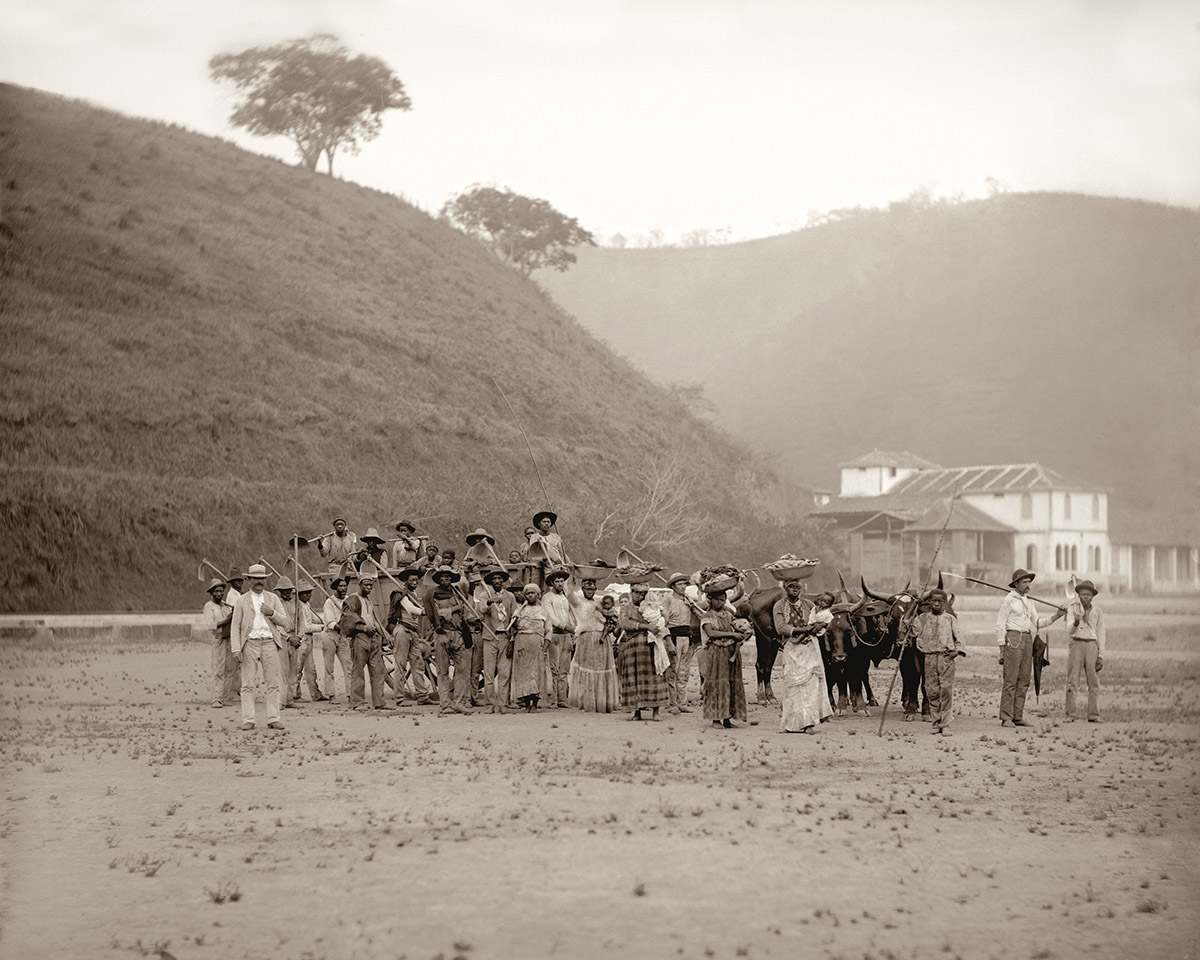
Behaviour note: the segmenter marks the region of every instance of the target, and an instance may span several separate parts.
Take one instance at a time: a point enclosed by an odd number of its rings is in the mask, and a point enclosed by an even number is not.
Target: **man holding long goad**
[[[948,737],[952,735],[949,728],[952,715],[952,704],[956,657],[967,655],[958,636],[954,617],[946,614],[947,592],[937,587],[928,594],[929,609],[915,617],[910,628],[920,651],[924,654],[924,683],[932,720],[932,733]]]
[[[1003,673],[1003,680],[1000,710],[1001,726],[1008,727],[1031,725],[1022,717],[1032,671],[1032,650],[1034,634],[1040,629],[1048,626],[1066,614],[1062,607],[1051,617],[1038,618],[1032,601],[1027,595],[1035,577],[1034,573],[1018,568],[1010,581],[1011,590],[1001,604],[996,621],[996,633]]]

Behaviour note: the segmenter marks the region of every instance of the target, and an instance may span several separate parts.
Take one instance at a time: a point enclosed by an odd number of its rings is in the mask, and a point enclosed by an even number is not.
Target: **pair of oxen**
[[[912,719],[917,713],[928,714],[929,710],[924,688],[924,657],[913,642],[901,643],[900,627],[916,601],[909,589],[887,597],[871,592],[863,579],[861,596],[849,591],[839,571],[840,587],[832,607],[833,620],[819,641],[826,675],[830,705],[842,717],[848,707],[870,716],[870,707],[879,705],[869,681],[869,667],[898,657],[902,684],[901,698],[906,719]],[[757,589],[737,604],[737,614],[752,621],[756,638],[757,701],[763,704],[777,701],[771,685],[771,675],[781,643],[774,626],[772,612],[775,603],[785,595],[781,586]]]

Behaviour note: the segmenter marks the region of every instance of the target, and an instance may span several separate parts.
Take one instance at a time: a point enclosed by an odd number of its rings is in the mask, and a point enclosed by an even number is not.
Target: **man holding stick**
[[[1087,694],[1087,718],[1089,722],[1098,722],[1100,718],[1098,704],[1099,683],[1097,674],[1102,670],[1106,638],[1106,627],[1102,611],[1093,601],[1097,591],[1093,581],[1085,580],[1075,586],[1076,599],[1068,605],[1068,634],[1070,638],[1067,673],[1066,698],[1066,719],[1075,720],[1076,695],[1086,676]]]
[[[375,616],[371,596],[375,583],[375,577],[365,573],[359,576],[359,593],[345,599],[339,624],[340,632],[349,642],[351,650],[350,710],[367,710],[365,699],[364,668],[369,674],[372,708],[380,710],[386,709],[383,698],[384,674],[382,647],[383,632]]]
[[[403,706],[405,667],[409,668],[414,696],[419,705],[433,704],[432,687],[426,675],[427,661],[430,650],[426,641],[420,634],[420,622],[424,611],[423,598],[418,592],[423,573],[419,568],[409,567],[398,575],[403,587],[392,592],[392,604],[387,623],[393,637],[395,670],[393,680],[397,708]]]
[[[324,666],[324,684],[325,698],[336,703],[334,669],[335,660],[340,662],[344,684],[348,697],[350,690],[352,671],[352,659],[348,639],[340,633],[340,620],[348,589],[348,583],[345,578],[337,577],[330,583],[334,594],[327,598],[323,607],[322,618],[326,629],[319,637]]]
[[[927,595],[929,607],[915,617],[910,626],[911,635],[915,638],[918,650],[924,655],[924,673],[925,689],[931,711],[932,733],[948,737],[952,735],[949,727],[952,715],[952,704],[956,659],[966,655],[958,636],[954,618],[946,613],[947,592],[940,588],[936,588]]]
[[[1003,674],[1000,714],[1002,727],[1031,726],[1022,718],[1032,670],[1034,633],[1040,629],[1048,626],[1065,615],[1065,610],[1060,607],[1052,617],[1038,617],[1032,601],[1027,595],[1036,574],[1019,568],[1014,573],[1009,585],[1011,589],[1001,604],[996,621],[996,634]]]

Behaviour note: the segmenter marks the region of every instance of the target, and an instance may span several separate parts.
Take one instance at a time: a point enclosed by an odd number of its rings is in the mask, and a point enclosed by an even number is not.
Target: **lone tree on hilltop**
[[[439,215],[479,240],[501,259],[510,263],[526,276],[536,269],[548,266],[563,272],[577,260],[572,247],[582,244],[596,245],[593,235],[581,227],[575,218],[566,217],[545,200],[527,197],[506,189],[483,185],[476,185],[445,202]]]
[[[412,105],[402,83],[383,60],[361,54],[352,57],[348,48],[334,35],[322,33],[272,46],[250,48],[238,53],[217,54],[208,63],[213,80],[231,82],[244,95],[230,116],[231,124],[261,136],[284,136],[294,141],[303,165],[314,172],[322,153],[327,157],[329,175],[333,173],[334,154],[341,148],[356,154],[361,143],[373,139],[380,132],[384,110],[410,110]]]

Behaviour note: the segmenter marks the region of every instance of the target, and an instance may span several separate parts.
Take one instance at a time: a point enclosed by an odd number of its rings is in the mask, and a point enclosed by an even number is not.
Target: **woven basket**
[[[780,582],[807,579],[812,576],[819,561],[814,560],[780,560],[764,565],[764,569]]]
[[[615,568],[582,564],[575,564],[574,566],[579,578],[584,580],[588,579],[597,581],[597,583],[610,577],[616,572]]]
[[[738,579],[731,576],[721,576],[705,582],[700,588],[706,593],[722,590],[726,591],[735,587],[738,583]]]
[[[612,572],[614,572],[617,579],[623,583],[632,585],[646,583],[650,581],[654,575],[654,571],[649,571],[637,573],[627,571],[623,573],[618,569]]]

